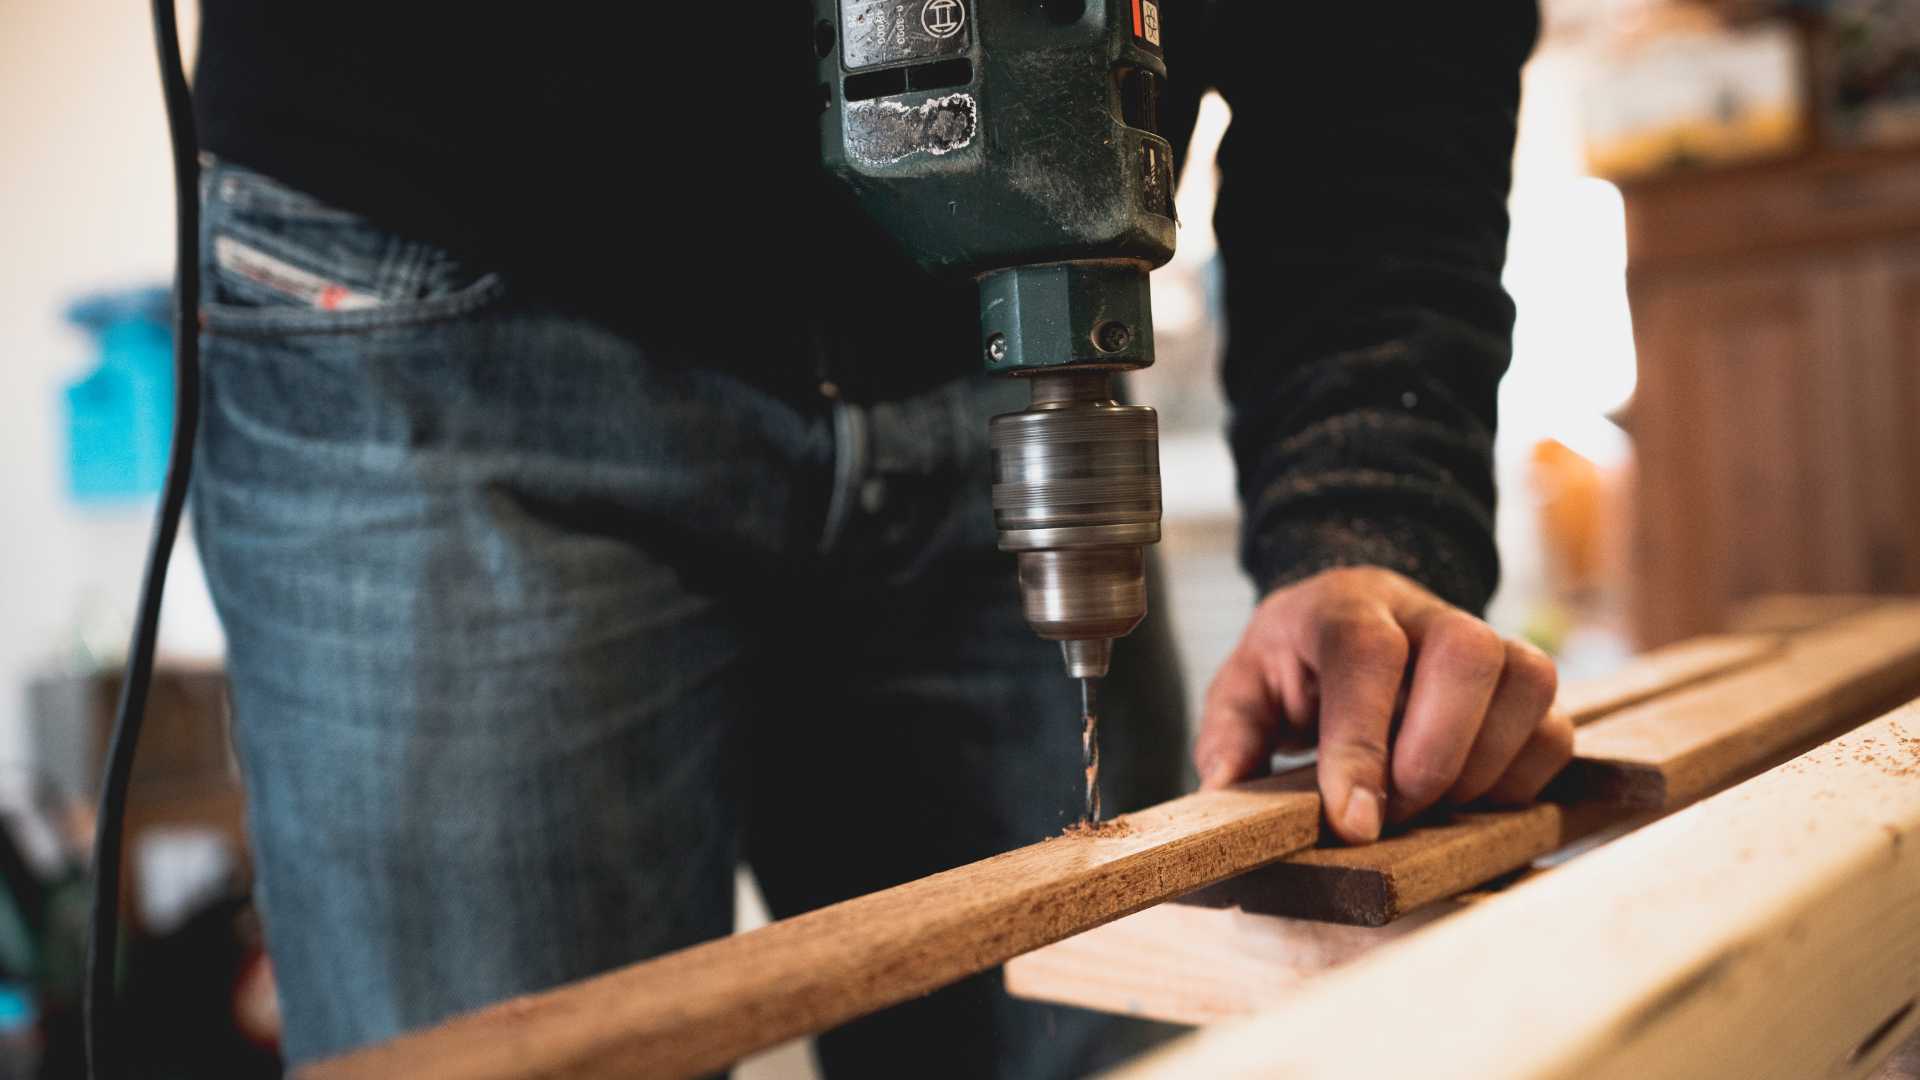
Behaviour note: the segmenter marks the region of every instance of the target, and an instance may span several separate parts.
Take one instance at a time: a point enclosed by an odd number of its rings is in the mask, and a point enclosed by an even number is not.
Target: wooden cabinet
[[[1628,423],[1637,445],[1631,606],[1635,635],[1648,646],[1715,629],[1737,601],[1769,592],[1920,592],[1920,154],[1826,157],[1749,169],[1643,182],[1627,187],[1630,289],[1640,376]]]

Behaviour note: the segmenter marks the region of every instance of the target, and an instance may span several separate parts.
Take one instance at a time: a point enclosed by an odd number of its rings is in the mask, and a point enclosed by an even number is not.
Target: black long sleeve
[[[1220,155],[1221,188],[1215,223],[1225,267],[1229,339],[1223,372],[1244,512],[1243,561],[1263,592],[1337,565],[1376,565],[1403,572],[1464,609],[1481,611],[1498,582],[1491,447],[1496,423],[1496,387],[1510,360],[1514,307],[1501,285],[1521,67],[1538,36],[1538,12],[1532,0],[1481,0],[1476,4],[1332,5],[1230,0],[1185,16],[1202,38],[1186,59],[1201,62],[1232,108],[1233,119]]]
[[[706,343],[750,295],[766,327],[741,354],[802,386],[818,378],[808,325],[831,327],[836,382],[879,393],[978,370],[977,305],[971,285],[927,281],[828,189],[814,151],[815,76],[805,8],[758,24],[715,5],[619,7],[531,21],[466,10],[455,20],[433,5],[396,13],[364,0],[326,8],[207,0],[196,93],[207,149],[380,221],[471,254],[653,340]],[[1228,348],[1223,369],[1245,512],[1244,562],[1264,590],[1336,564],[1374,564],[1402,571],[1467,609],[1481,608],[1496,583],[1491,455],[1496,385],[1508,362],[1513,309],[1500,284],[1519,69],[1538,32],[1533,0],[1369,4],[1242,0],[1161,0],[1170,69],[1169,135],[1182,144],[1203,91],[1217,85],[1233,107],[1216,222],[1227,273]],[[726,80],[711,81],[709,49],[659,48],[634,63],[636,42],[714,42],[728,40]],[[662,98],[660,88],[699,84],[702,95]],[[758,117],[753,139],[723,117]],[[673,253],[673,274],[653,269],[658,253]],[[899,342],[911,340],[916,362],[899,363]]]

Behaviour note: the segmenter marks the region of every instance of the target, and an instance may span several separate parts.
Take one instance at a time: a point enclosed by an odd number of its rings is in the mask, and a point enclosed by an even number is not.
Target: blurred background
[[[1902,0],[1707,3],[1676,0],[1546,0],[1546,34],[1526,76],[1507,283],[1520,308],[1514,364],[1501,392],[1499,535],[1507,574],[1490,619],[1556,653],[1569,676],[1601,674],[1634,650],[1724,627],[1742,599],[1764,594],[1920,592],[1920,3]],[[0,1076],[73,1076],[89,811],[170,427],[171,372],[164,309],[173,227],[165,132],[145,12],[102,0],[0,0],[0,437],[0,951]],[[238,783],[226,752],[220,636],[190,542],[176,554],[163,626],[163,662],[137,772],[129,856],[130,992],[153,1075],[276,1075],[271,980],[248,905]],[[1209,99],[1180,192],[1181,252],[1154,283],[1160,362],[1134,389],[1163,413],[1169,597],[1194,700],[1237,636],[1253,597],[1237,568],[1234,481],[1216,380],[1218,269],[1210,228],[1214,152],[1231,112]],[[748,1066],[749,1077],[807,1075],[805,1053],[792,1047]]]

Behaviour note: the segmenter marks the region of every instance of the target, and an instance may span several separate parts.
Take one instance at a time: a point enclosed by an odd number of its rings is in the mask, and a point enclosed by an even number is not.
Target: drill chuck
[[[1130,633],[1146,615],[1145,546],[1159,541],[1161,514],[1157,416],[1152,409],[1115,402],[1112,369],[1064,366],[1031,374],[1032,404],[1024,411],[994,417],[990,431],[994,478],[992,498],[1001,549],[1016,554],[1025,616],[1039,637],[1061,642],[1069,675],[1084,678],[1107,674],[1112,640]]]
[[[1113,640],[1130,632],[1146,614],[1145,546],[1159,540],[1161,513],[1156,414],[1113,400],[1114,374],[1154,363],[1149,274],[1174,252],[1173,147],[1159,128],[1167,72],[1155,0],[813,0],[821,161],[871,222],[900,238],[900,253],[933,275],[979,282],[982,315],[977,345],[989,371],[1030,379],[1032,407],[993,420],[994,502],[1001,549],[1015,553],[1026,618],[1041,637],[1062,642],[1070,675],[1085,678],[1106,674]]]

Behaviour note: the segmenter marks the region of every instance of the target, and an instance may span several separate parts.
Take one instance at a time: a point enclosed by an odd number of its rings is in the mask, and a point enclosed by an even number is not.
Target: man
[[[1079,774],[1075,687],[1020,619],[1010,561],[993,548],[985,420],[1020,405],[1021,387],[980,377],[974,287],[927,280],[827,188],[816,167],[815,89],[804,5],[637,4],[622,12],[206,2],[196,95],[207,150],[205,420],[195,498],[197,533],[225,625],[262,905],[296,1063],[728,932],[735,862],[751,862],[776,915],[788,915],[1037,840],[1073,819]],[[1177,146],[1209,85],[1232,104],[1217,218],[1232,334],[1224,368],[1246,511],[1244,559],[1265,597],[1209,693],[1193,761],[1209,786],[1257,774],[1279,743],[1317,736],[1329,826],[1352,843],[1436,803],[1530,799],[1566,760],[1571,731],[1550,715],[1552,664],[1474,619],[1496,583],[1489,448],[1513,311],[1499,284],[1518,77],[1538,20],[1524,0],[1395,8],[1169,0],[1164,4]],[[1152,1032],[1078,1011],[1011,1001],[988,975],[821,1037],[830,1074],[1076,1075],[1137,1047]],[[1182,773],[1180,694],[1162,624],[1154,620],[1120,647],[1104,730],[1108,806],[1130,808],[1176,795]]]

